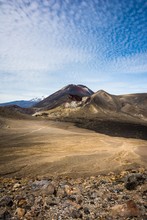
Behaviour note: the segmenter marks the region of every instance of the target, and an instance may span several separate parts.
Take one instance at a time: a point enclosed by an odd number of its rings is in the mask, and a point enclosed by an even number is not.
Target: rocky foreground
[[[126,170],[119,173],[110,173],[106,175],[102,174],[96,176],[76,178],[64,177],[54,177],[50,178],[48,177],[32,179],[26,178],[0,178],[0,220],[15,220],[19,219],[30,220],[40,220],[80,219],[90,220],[95,219],[109,219],[107,220],[116,219],[136,219],[143,220],[147,219],[147,170],[143,168],[140,168],[136,170]]]

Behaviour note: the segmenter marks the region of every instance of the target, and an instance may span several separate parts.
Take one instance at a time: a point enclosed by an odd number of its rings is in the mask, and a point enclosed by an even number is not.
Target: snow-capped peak
[[[44,96],[40,97],[42,98],[36,97],[30,100],[32,102],[38,102],[42,101],[45,97]]]

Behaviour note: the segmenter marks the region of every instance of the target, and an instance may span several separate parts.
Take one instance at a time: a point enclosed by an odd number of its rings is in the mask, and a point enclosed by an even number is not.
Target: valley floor
[[[74,177],[95,175],[101,173],[106,173],[110,171],[115,171],[129,168],[146,167],[147,163],[147,141],[145,140],[119,137],[113,137],[85,129],[78,128],[73,125],[74,124],[54,121],[32,120],[13,120],[7,119],[3,127],[0,132],[0,176],[7,177],[17,177],[51,176],[67,175]]]

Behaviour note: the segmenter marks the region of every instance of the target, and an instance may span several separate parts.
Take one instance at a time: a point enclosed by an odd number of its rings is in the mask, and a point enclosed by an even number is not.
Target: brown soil
[[[142,151],[145,156],[147,149],[147,141],[139,139],[117,137],[113,137],[85,129],[77,128],[71,123],[57,122],[53,121],[21,120],[14,120],[10,119],[5,121],[5,126],[0,131],[0,176],[7,176],[12,177],[17,176],[21,177],[30,176],[40,176],[44,175],[48,176],[57,175],[69,175],[74,176],[89,175],[116,170],[120,170],[127,167],[145,166],[147,165],[147,161],[142,158]]]

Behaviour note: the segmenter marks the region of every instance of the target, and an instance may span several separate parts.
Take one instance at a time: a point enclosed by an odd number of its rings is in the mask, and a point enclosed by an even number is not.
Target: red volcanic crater
[[[48,110],[56,107],[66,102],[77,101],[81,101],[82,99],[82,97],[90,96],[95,93],[87,87],[83,85],[77,85],[71,84],[65,87],[64,87],[46,98],[40,102],[35,105],[36,108],[42,108]]]

